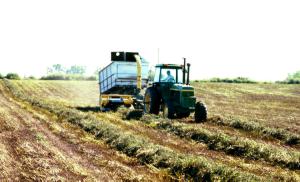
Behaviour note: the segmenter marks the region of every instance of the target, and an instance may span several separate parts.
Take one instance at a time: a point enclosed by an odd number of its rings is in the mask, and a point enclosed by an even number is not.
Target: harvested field
[[[239,119],[242,120],[257,122],[270,127],[283,129],[300,134],[300,96],[299,92],[300,88],[299,85],[275,84],[237,84],[215,83],[195,83],[197,97],[202,98],[209,107],[209,111],[211,115],[218,115],[222,117]]]
[[[140,165],[137,161],[111,149],[101,141],[95,140],[93,136],[85,132],[78,127],[72,125],[46,113],[40,112],[34,109],[28,104],[19,102],[12,99],[1,82],[0,89],[0,101],[1,105],[0,116],[0,158],[1,162],[0,167],[0,180],[9,179],[15,181],[66,181],[80,181],[84,180],[93,181],[119,181],[128,180],[157,181],[165,179],[160,174],[144,166]]]
[[[185,179],[197,181],[300,181],[300,148],[299,144],[300,122],[300,98],[298,85],[258,84],[193,83],[196,89],[197,97],[207,103],[209,114],[209,119],[206,123],[197,124],[193,123],[191,118],[176,120],[170,120],[150,115],[145,115],[141,118],[132,119],[126,118],[130,110],[121,109],[116,112],[101,113],[96,110],[98,98],[98,87],[97,82],[89,81],[12,81],[2,80],[0,84],[0,100],[1,104],[0,115],[0,155],[1,167],[0,179],[27,180],[50,180],[127,181],[168,181],[176,179]]]

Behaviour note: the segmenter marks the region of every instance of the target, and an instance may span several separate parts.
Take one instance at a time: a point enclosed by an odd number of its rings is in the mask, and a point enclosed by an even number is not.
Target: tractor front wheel
[[[151,87],[150,87],[148,88],[147,89],[144,98],[144,111],[145,113],[154,114],[158,115],[159,114],[159,110],[160,102],[158,94],[155,88]]]
[[[207,119],[207,109],[205,104],[201,102],[197,102],[195,106],[195,121],[196,123],[205,122]]]

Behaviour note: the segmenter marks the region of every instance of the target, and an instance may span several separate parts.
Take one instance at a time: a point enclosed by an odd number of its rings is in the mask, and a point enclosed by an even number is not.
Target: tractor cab
[[[157,65],[156,65],[154,81],[156,83],[177,83],[182,84],[183,82],[182,76],[183,70],[182,71],[183,67],[181,65],[169,64],[159,64]]]
[[[162,110],[164,117],[172,118],[180,118],[189,117],[190,113],[197,110],[196,105],[196,98],[194,95],[194,88],[189,84],[189,80],[190,64],[187,64],[187,70],[185,59],[184,61],[184,65],[170,64],[160,64],[156,65],[155,70],[155,74],[154,81],[151,87],[147,88],[144,99],[144,110],[146,113],[157,114]],[[201,115],[202,118],[197,118],[197,120],[201,120],[206,119],[206,107],[205,109],[205,114]]]

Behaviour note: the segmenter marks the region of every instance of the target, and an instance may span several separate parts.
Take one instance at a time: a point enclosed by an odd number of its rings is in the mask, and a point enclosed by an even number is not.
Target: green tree
[[[47,75],[52,74],[53,73],[53,69],[50,67],[48,67],[47,70]]]
[[[62,65],[60,64],[55,64],[52,66],[55,71],[56,72],[60,73],[64,72],[64,69]]]
[[[33,76],[29,76],[28,79],[34,80],[37,79]]]
[[[8,73],[5,78],[7,79],[16,80],[20,80],[21,79],[20,76],[16,73]]]
[[[149,81],[154,81],[155,73],[153,70],[154,69],[150,69],[148,73],[148,77]]]
[[[60,64],[56,64],[52,65],[52,66],[47,68],[47,73],[48,75],[53,74],[64,74],[65,72],[65,71],[64,67]]]
[[[67,74],[71,74],[82,75],[86,72],[86,67],[82,66],[75,65],[71,66],[71,68],[66,71]]]
[[[44,80],[96,80],[98,76],[94,75],[90,76],[91,77],[87,77],[84,75],[86,72],[86,67],[84,66],[74,65],[69,68],[66,68],[64,67],[60,64],[55,64],[50,67],[48,67],[47,72],[47,76],[44,76],[39,79]]]
[[[300,84],[300,71],[298,71],[294,73],[288,75],[287,79],[284,81],[283,82],[283,83],[294,84]]]
[[[299,79],[300,81],[300,71],[298,71],[292,74],[289,74],[288,77],[288,79]]]
[[[99,75],[99,73],[102,69],[103,68],[98,68],[94,71],[94,75],[97,76]]]

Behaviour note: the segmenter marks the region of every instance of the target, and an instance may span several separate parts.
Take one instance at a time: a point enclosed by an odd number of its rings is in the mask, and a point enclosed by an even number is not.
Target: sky
[[[213,0],[209,1],[191,0],[150,0],[115,0],[103,1],[53,0],[49,1],[39,0],[1,0],[0,5],[0,73],[16,72],[23,76],[41,76],[46,74],[47,67],[56,64],[61,64],[67,67],[73,65],[83,65],[87,66],[88,73],[92,73],[97,69],[110,63],[110,51],[137,51],[153,65],[157,63],[182,63],[182,58],[186,57],[191,64],[191,79],[205,79],[213,77],[232,77],[243,76],[258,80],[272,81],[285,79],[289,73],[295,72],[300,69],[300,1],[296,0],[226,0]]]

